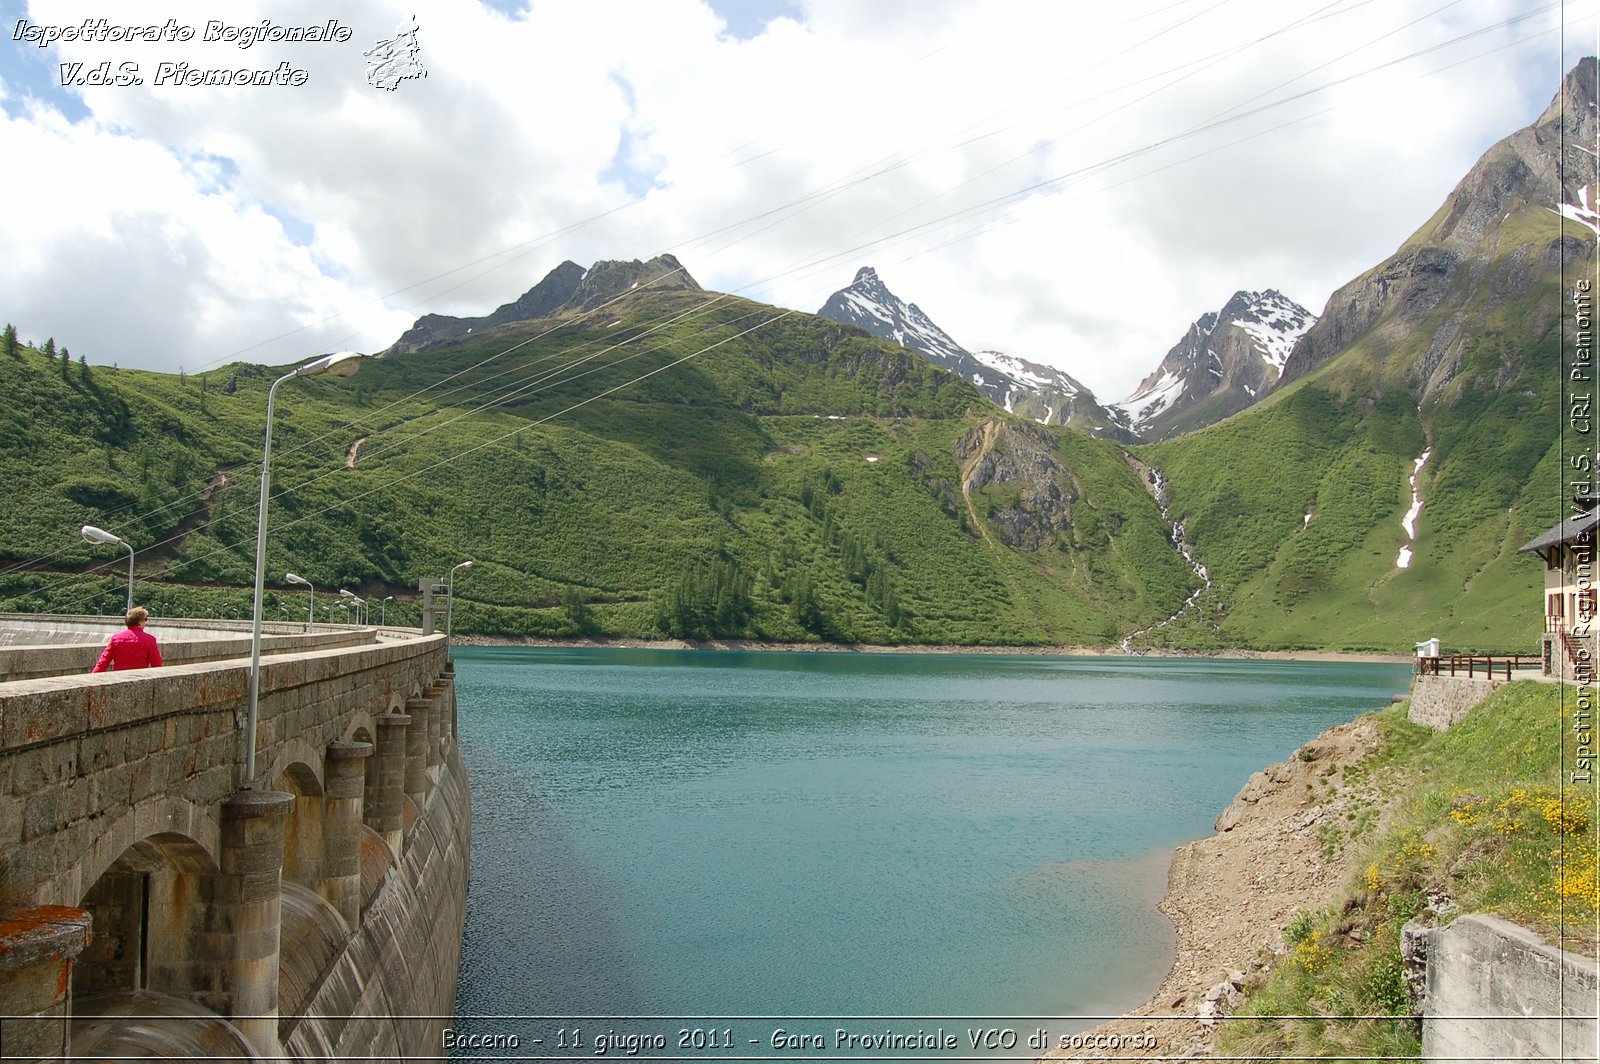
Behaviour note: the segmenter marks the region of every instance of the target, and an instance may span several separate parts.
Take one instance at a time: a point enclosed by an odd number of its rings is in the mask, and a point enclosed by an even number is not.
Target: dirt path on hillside
[[[1178,938],[1174,965],[1156,993],[1146,1004],[1085,1034],[1079,1048],[1056,1048],[1043,1059],[1085,1061],[1205,1057],[1213,1048],[1218,1016],[1230,1011],[1240,985],[1277,962],[1284,927],[1299,909],[1318,909],[1338,900],[1355,871],[1356,856],[1347,847],[1327,857],[1320,829],[1344,828],[1346,812],[1358,806],[1379,809],[1379,825],[1390,816],[1381,787],[1371,781],[1330,794],[1333,775],[1340,767],[1357,763],[1378,746],[1379,734],[1375,720],[1365,719],[1334,727],[1308,743],[1289,760],[1257,772],[1218,819],[1218,833],[1176,849],[1169,872],[1168,893],[1159,908],[1174,922]]]
[[[985,456],[992,451],[999,434],[999,422],[989,421],[982,426],[980,443],[975,447],[970,459],[958,463],[961,494],[972,526],[979,532],[986,545],[992,550],[998,550],[985,520],[980,517],[972,497],[972,482],[976,468]]]
[[[367,436],[362,436],[353,441],[348,449],[346,457],[346,462],[347,468],[354,469],[357,465],[360,450],[363,445],[371,437]]]

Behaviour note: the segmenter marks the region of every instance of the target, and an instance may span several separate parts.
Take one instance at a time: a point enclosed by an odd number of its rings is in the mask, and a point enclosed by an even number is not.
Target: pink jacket
[[[163,666],[163,661],[155,638],[140,627],[125,629],[112,636],[91,672],[98,673],[112,668],[119,671]]]

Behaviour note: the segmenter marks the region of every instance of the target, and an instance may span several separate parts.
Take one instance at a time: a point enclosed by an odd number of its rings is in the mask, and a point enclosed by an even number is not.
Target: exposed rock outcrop
[[[1004,545],[1035,551],[1055,541],[1056,535],[1071,528],[1071,504],[1078,499],[1078,487],[1069,469],[1059,460],[1057,441],[1046,429],[1025,423],[990,421],[965,433],[953,446],[953,453],[962,468],[962,489],[975,520],[985,521],[996,530]]]

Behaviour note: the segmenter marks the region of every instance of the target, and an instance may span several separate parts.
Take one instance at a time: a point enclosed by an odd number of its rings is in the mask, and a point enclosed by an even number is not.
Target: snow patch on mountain
[[[1588,186],[1584,186],[1577,191],[1578,204],[1561,203],[1554,213],[1585,226],[1600,236],[1600,213],[1590,202]]]
[[[1423,507],[1423,501],[1417,479],[1431,455],[1431,445],[1414,462],[1414,468],[1409,479],[1412,502],[1401,523],[1407,537],[1407,543],[1400,548],[1395,567],[1402,569],[1408,568],[1413,557],[1416,538],[1416,521]]]
[[[1316,316],[1273,289],[1258,292],[1238,291],[1219,312],[1208,312],[1197,318],[1160,364],[1128,398],[1110,408],[1121,424],[1144,438],[1162,438],[1175,430],[1196,428],[1250,405],[1277,383],[1294,346],[1316,321]],[[1208,400],[1203,413],[1186,417],[1182,412]]]
[[[972,354],[977,361],[1019,382],[1037,388],[1048,388],[1060,391],[1070,397],[1079,394],[1081,386],[1072,378],[1063,372],[996,351],[979,351]]]
[[[1295,344],[1316,321],[1315,316],[1270,289],[1251,304],[1251,315],[1232,320],[1231,324],[1247,333],[1271,370],[1273,379],[1281,375],[1282,368]]]
[[[1129,421],[1136,429],[1177,402],[1185,393],[1185,383],[1182,377],[1169,372],[1164,372],[1154,383],[1140,389],[1116,407],[1125,412]]]

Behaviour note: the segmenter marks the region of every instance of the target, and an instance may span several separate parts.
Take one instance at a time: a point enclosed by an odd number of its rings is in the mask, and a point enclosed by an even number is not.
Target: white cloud
[[[1423,221],[1485,146],[1536,116],[1579,51],[1562,56],[1554,33],[1511,47],[1514,39],[1555,25],[1550,13],[1187,138],[1184,130],[1355,74],[1539,7],[1530,0],[1466,0],[1433,17],[1427,0],[1331,5],[1155,3],[1131,13],[1035,0],[864,5],[844,0],[777,3],[743,19],[767,28],[742,40],[701,0],[538,0],[510,16],[469,0],[362,0],[337,8],[348,44],[70,43],[41,50],[7,40],[0,75],[9,166],[0,178],[5,203],[30,205],[0,229],[0,312],[28,337],[54,335],[94,361],[191,370],[251,347],[251,360],[285,362],[333,345],[384,347],[419,313],[482,313],[526,290],[561,259],[632,258],[675,250],[701,282],[812,311],[866,263],[964,343],[1061,365],[1108,400],[1126,395],[1194,318],[1240,288],[1277,287],[1317,311],[1332,289],[1385,256]],[[158,61],[270,68],[285,59],[310,75],[300,88],[88,87],[72,90],[89,114],[75,123],[22,96],[59,62],[137,61],[148,78]],[[219,9],[197,1],[30,3],[26,17],[39,24],[164,21],[202,27]],[[415,16],[426,77],[388,92],[366,85],[361,51]],[[304,0],[230,5],[228,23],[322,24],[330,9]],[[532,241],[524,256],[478,279],[462,265]],[[651,189],[641,202],[574,230],[570,227],[630,201],[629,189]],[[1065,178],[1016,201],[1003,198],[1052,178]],[[1274,34],[1318,9],[1328,17]],[[1569,40],[1593,35],[1588,23],[1568,26]],[[1485,58],[1421,76],[1485,51]]]

